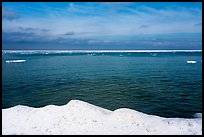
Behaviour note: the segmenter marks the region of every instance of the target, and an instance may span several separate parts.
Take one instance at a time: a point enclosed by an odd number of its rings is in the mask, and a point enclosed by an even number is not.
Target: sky
[[[202,2],[2,2],[2,49],[202,49]]]

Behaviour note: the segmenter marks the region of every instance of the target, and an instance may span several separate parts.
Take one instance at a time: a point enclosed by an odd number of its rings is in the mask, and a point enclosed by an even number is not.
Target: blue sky
[[[202,49],[202,2],[58,2],[2,2],[2,41],[3,49]]]

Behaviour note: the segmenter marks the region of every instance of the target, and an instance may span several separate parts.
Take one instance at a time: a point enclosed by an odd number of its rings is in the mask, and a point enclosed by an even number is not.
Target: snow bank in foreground
[[[2,109],[2,134],[143,134],[141,135],[150,134],[202,134],[202,113],[200,118],[185,119],[183,118],[165,118],[157,116],[149,115],[134,110],[123,108],[112,111],[98,107],[82,101],[76,100],[71,100],[67,105],[61,106],[50,105],[40,108],[34,108],[20,105],[10,108],[6,109]]]

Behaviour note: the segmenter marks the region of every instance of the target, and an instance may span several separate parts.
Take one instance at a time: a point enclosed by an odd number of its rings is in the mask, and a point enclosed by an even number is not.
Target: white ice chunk
[[[197,62],[193,60],[189,60],[189,61],[186,62],[188,63],[190,63],[193,64]]]
[[[7,63],[16,63],[25,62],[27,60],[6,60]]]

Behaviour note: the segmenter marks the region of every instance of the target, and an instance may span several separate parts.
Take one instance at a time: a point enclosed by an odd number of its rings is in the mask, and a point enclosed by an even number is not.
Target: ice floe
[[[6,60],[6,63],[16,63],[25,62],[27,60]]]
[[[188,60],[187,63],[192,64],[197,63],[197,61],[192,60]]]

